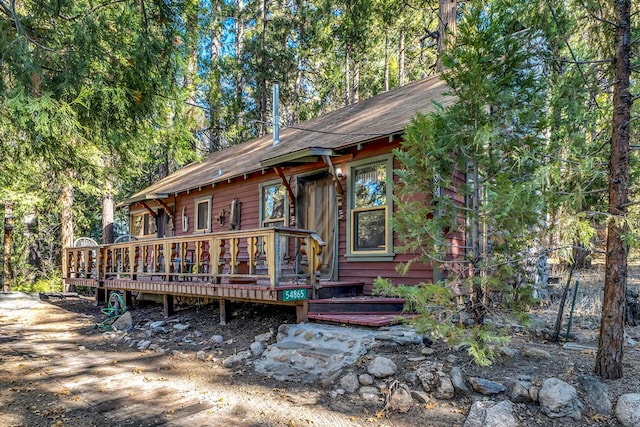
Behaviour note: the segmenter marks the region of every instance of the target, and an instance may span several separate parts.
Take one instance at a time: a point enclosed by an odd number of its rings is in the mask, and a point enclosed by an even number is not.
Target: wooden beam
[[[296,322],[299,323],[307,322],[308,320],[308,300],[304,300],[302,304],[300,305],[296,305]]]
[[[224,299],[220,299],[219,301],[220,321],[220,325],[226,325],[229,320],[229,311],[227,310],[228,306],[228,301]]]
[[[126,308],[128,309],[132,308],[133,305],[132,300],[132,292],[127,290],[124,290],[123,293],[125,305]]]
[[[148,205],[145,201],[140,201],[139,203],[145,208],[154,219],[157,218],[157,215],[155,211],[151,208]]]
[[[174,313],[174,304],[173,295],[165,294],[163,294],[163,314],[165,318],[172,316]]]
[[[159,203],[164,210],[167,215],[168,215],[173,222],[175,215],[175,214],[171,208],[162,200],[160,199],[155,200]]]
[[[344,190],[341,183],[339,178],[336,175],[335,168],[333,164],[330,156],[322,156],[323,159],[325,163],[329,168],[329,173],[331,174],[337,193],[341,196],[345,195],[344,194]]]
[[[283,170],[277,167],[273,168],[275,172],[281,180],[287,191],[287,192],[289,199],[290,204],[293,206],[295,205],[295,196],[291,188],[290,184],[287,180],[284,174]]]

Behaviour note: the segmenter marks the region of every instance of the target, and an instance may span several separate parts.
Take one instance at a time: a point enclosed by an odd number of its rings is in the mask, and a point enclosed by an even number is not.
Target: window
[[[131,235],[138,237],[150,237],[155,236],[157,230],[156,227],[156,219],[149,213],[131,213]]]
[[[392,209],[392,156],[384,156],[365,160],[349,165],[348,177],[349,181],[348,198],[349,214],[348,221],[349,237],[350,241],[348,255],[388,256],[392,254],[392,234],[390,230],[390,217]]]
[[[287,225],[288,202],[286,189],[282,183],[272,183],[270,184],[266,184],[261,187],[261,226],[266,227],[283,226]]]
[[[194,208],[195,216],[195,228],[194,232],[207,232],[211,230],[211,200],[210,196],[205,198],[196,199]]]

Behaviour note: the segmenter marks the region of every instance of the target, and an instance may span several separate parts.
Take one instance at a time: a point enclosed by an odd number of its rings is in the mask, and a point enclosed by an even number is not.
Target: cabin
[[[428,113],[435,109],[434,103],[446,106],[454,102],[442,80],[434,76],[376,96],[317,118],[211,154],[203,161],[188,165],[122,201],[118,206],[130,210],[130,238],[113,244],[65,249],[66,266],[63,276],[65,287],[88,286],[96,289],[96,298],[103,300],[108,292],[121,291],[129,302],[131,293],[162,294],[165,316],[172,314],[174,296],[204,297],[220,301],[221,323],[226,321],[228,301],[277,304],[295,307],[298,321],[322,320],[375,326],[391,322],[402,309],[403,300],[371,297],[372,283],[379,275],[408,285],[431,281],[434,273],[429,266],[415,265],[406,276],[400,276],[395,267],[410,256],[393,253],[398,242],[392,228],[394,184],[398,183],[393,171],[400,166],[392,153],[403,139],[404,129],[417,112]]]

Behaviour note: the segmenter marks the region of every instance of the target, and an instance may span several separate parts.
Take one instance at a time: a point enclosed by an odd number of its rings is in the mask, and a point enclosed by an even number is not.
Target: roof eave
[[[318,161],[323,156],[335,156],[335,153],[333,149],[311,147],[268,159],[260,161],[260,166],[264,168],[268,168],[277,166],[295,164],[312,163]]]
[[[140,194],[129,198],[122,201],[116,205],[116,208],[120,208],[125,207],[137,202],[144,201],[152,200],[165,199],[169,197],[169,193],[148,193],[144,194]]]

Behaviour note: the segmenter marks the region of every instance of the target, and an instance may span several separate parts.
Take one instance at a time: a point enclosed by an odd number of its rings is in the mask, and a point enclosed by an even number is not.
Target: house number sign
[[[291,289],[283,290],[282,299],[283,301],[287,301],[302,300],[307,299],[307,290],[308,289],[305,288],[301,289]]]

